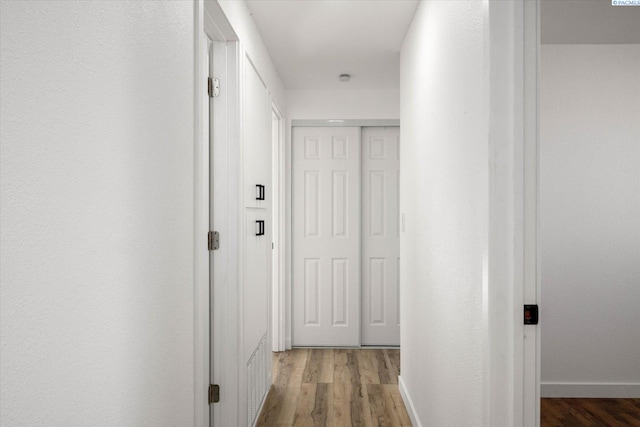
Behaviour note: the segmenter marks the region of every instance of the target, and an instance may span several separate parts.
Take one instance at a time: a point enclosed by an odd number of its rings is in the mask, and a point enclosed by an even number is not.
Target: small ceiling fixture
[[[342,74],[339,76],[339,80],[342,82],[346,82],[350,81],[351,76],[349,75],[351,74]]]

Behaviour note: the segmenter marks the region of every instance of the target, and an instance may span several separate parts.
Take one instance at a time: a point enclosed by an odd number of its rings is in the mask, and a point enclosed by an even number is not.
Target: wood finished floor
[[[412,426],[398,389],[397,382],[400,366],[399,350],[339,349],[295,349],[285,352],[273,354],[273,383],[257,423],[260,427],[275,426],[365,426],[369,427],[396,426]]]
[[[594,399],[546,398],[541,400],[541,427],[580,427],[584,426],[593,427],[640,427],[640,399]]]
[[[412,426],[397,387],[397,378],[400,368],[399,350],[313,349],[295,349],[273,355],[273,383],[257,423],[259,427],[278,426],[337,426]],[[640,399],[541,399],[541,427],[640,427]]]

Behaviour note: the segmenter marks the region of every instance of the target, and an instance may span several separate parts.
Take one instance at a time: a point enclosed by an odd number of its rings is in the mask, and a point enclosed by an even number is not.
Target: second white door
[[[364,127],[362,131],[362,226],[361,231],[362,239],[361,252],[362,274],[362,345],[400,345],[399,290],[399,127]]]

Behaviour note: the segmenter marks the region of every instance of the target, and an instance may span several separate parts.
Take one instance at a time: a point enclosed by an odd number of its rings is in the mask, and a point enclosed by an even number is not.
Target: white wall
[[[194,424],[194,98],[194,7],[192,2],[94,2],[2,1],[1,6],[1,195],[1,373],[0,424],[39,426],[186,426]]]
[[[400,97],[399,90],[390,89],[368,90],[287,90],[286,94],[289,117],[295,119],[398,119],[400,115]]]
[[[541,165],[542,321],[542,394],[549,396],[640,396],[640,224],[640,80],[640,45],[543,45],[542,50],[541,89]],[[598,384],[636,384],[632,387],[607,387]]]
[[[483,369],[482,319],[483,251],[487,244],[483,220],[487,207],[488,148],[483,75],[483,2],[467,1],[450,2],[422,1],[406,37],[401,51],[401,121],[402,125],[401,174],[401,212],[405,214],[405,230],[401,234],[401,387],[416,425],[451,426],[469,426],[482,424]]]
[[[267,49],[251,16],[248,8],[244,0],[217,0],[228,20],[255,66],[268,89],[274,101],[277,105],[282,114],[286,114],[286,99],[284,87]]]

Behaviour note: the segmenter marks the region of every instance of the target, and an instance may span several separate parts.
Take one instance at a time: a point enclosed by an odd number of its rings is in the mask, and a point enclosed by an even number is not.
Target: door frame
[[[517,427],[534,427],[540,425],[540,326],[524,325],[524,304],[537,304],[540,300],[540,285],[538,167],[538,72],[540,35],[539,0],[515,0],[510,2],[488,1],[485,10],[485,63],[489,65],[485,70],[486,119],[489,126],[489,210],[485,219],[487,238],[484,261],[483,300],[483,384],[483,426],[507,425]]]
[[[220,233],[223,244],[237,238],[238,232],[236,221],[238,203],[233,203],[234,194],[228,191],[228,170],[237,170],[238,162],[231,147],[237,146],[239,135],[237,124],[239,115],[238,70],[239,43],[236,35],[217,2],[207,2],[196,0],[194,4],[195,31],[194,36],[195,59],[194,70],[194,135],[195,139],[194,214],[194,282],[194,393],[195,397],[194,426],[207,427],[214,425],[232,425],[237,411],[235,398],[226,399],[215,406],[208,405],[207,395],[210,383],[220,384],[224,394],[233,394],[237,386],[234,367],[222,369],[238,362],[229,354],[236,320],[226,305],[231,298],[230,286],[236,275],[237,254],[232,254],[232,244],[227,251],[216,252],[215,269],[210,266],[211,253],[207,248],[207,235],[210,230],[210,214],[214,217],[216,229]],[[207,93],[207,79],[210,74],[210,52],[213,56],[214,69],[212,73],[224,83],[220,98],[213,98],[216,106],[213,113],[213,131],[210,136],[210,99]]]
[[[274,316],[284,316],[285,320],[280,326],[279,332],[274,329],[274,334],[279,333],[285,337],[285,350],[292,349],[292,338],[293,288],[292,284],[293,276],[293,219],[292,186],[291,179],[293,172],[293,140],[292,136],[294,127],[357,127],[361,128],[366,127],[401,127],[400,119],[337,119],[289,119],[287,126],[287,142],[285,150],[285,157],[286,191],[283,203],[286,202],[283,212],[286,220],[283,230],[285,234],[286,242],[285,264],[284,268],[285,274],[285,304],[281,305],[278,311],[274,311]]]
[[[274,101],[271,105],[272,115],[272,185],[273,190],[272,197],[272,211],[271,222],[273,227],[272,238],[273,242],[272,263],[272,351],[278,352],[286,350],[286,291],[286,265],[285,247],[286,225],[285,221],[286,197],[286,174],[285,155],[286,151],[285,136],[285,118]]]

